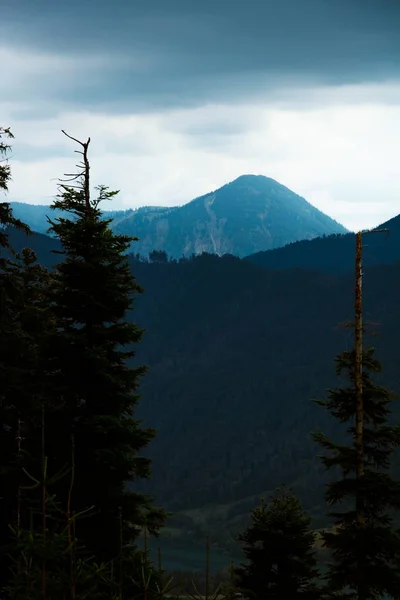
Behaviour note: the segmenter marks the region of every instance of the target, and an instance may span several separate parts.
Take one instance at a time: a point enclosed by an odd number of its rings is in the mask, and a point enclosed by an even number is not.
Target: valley
[[[340,431],[326,414],[310,400],[325,397],[327,388],[337,383],[333,361],[336,354],[352,344],[351,332],[342,324],[352,319],[354,278],[352,265],[354,237],[347,236],[319,239],[306,243],[318,247],[318,258],[338,256],[339,262],[336,274],[329,266],[319,270],[296,266],[296,248],[302,249],[302,242],[270,252],[277,257],[290,249],[294,257],[292,266],[275,264],[274,268],[253,263],[253,259],[207,254],[178,261],[148,262],[131,255],[130,268],[145,291],[137,300],[131,318],[146,329],[134,363],[149,365],[149,375],[143,379],[138,415],[157,429],[157,435],[146,453],[153,459],[152,479],[138,485],[174,514],[168,524],[176,540],[201,546],[207,534],[223,552],[237,552],[238,547],[233,538],[246,525],[249,512],[257,503],[259,497],[271,494],[277,485],[291,485],[312,515],[315,529],[326,525],[321,484],[326,478],[316,458],[316,449],[308,434],[317,428],[337,437]],[[396,230],[397,220],[393,221],[390,238],[379,242],[378,249],[386,251],[385,264],[365,267],[365,319],[370,323],[365,343],[375,345],[385,371],[380,379],[393,390],[400,390],[400,372],[395,349],[400,331],[400,272]],[[35,235],[28,240],[44,264],[53,264],[56,256],[50,253],[56,242],[46,236]],[[340,261],[344,240],[349,254],[347,270]],[[17,234],[12,242],[20,247],[27,241]],[[392,282],[390,295],[383,293],[388,280]],[[398,409],[393,417],[400,418]]]

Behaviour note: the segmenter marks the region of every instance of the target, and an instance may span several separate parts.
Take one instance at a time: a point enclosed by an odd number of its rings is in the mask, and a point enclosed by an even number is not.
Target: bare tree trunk
[[[363,492],[362,485],[365,471],[364,456],[364,415],[363,392],[363,326],[362,303],[362,282],[363,278],[362,267],[362,254],[363,250],[362,235],[372,233],[389,233],[389,229],[377,229],[361,231],[356,234],[356,261],[355,265],[356,273],[355,302],[355,374],[356,412],[356,471],[357,485],[356,508],[356,520],[359,532],[361,531],[365,524],[365,516]],[[359,558],[357,562],[358,580],[357,600],[365,600],[369,597],[365,586],[364,565],[361,559],[365,550],[361,547],[362,543],[362,538],[360,535],[358,540],[359,548]]]
[[[90,166],[87,154],[90,141],[90,136],[86,142],[82,142],[66,133],[63,129],[62,132],[63,134],[70,139],[78,143],[83,148],[83,152],[75,151],[83,156],[82,163],[76,166],[83,171],[75,174],[64,174],[72,179],[60,181],[73,181],[80,180],[80,185],[76,186],[72,185],[69,187],[77,187],[83,192],[87,215],[89,216],[91,207],[90,200]]]
[[[209,591],[210,563],[210,539],[208,535],[206,538],[206,570],[205,577],[206,575],[205,588],[206,586],[205,593],[205,600],[209,600],[210,593]]]
[[[42,471],[41,494],[42,529],[43,543],[43,549],[44,555],[42,559],[42,599],[46,600],[47,594],[46,554],[46,548],[47,536],[46,534],[47,524],[47,458],[45,452],[45,411],[44,404],[42,404],[42,419],[41,423],[42,433],[42,438],[41,442],[42,446],[41,450],[42,452]]]
[[[363,333],[362,310],[362,232],[356,233],[356,278],[355,301],[355,380],[356,402],[356,441],[357,463],[357,479],[359,483],[364,475],[364,419],[363,396],[363,383],[362,379],[363,371]],[[364,524],[364,519],[362,502],[359,494],[357,494],[357,522],[360,526]]]
[[[366,600],[365,587],[363,583],[365,579],[364,566],[362,558],[363,557],[362,538],[361,533],[365,523],[362,484],[364,473],[364,417],[363,394],[363,332],[362,309],[362,232],[357,232],[356,237],[356,277],[355,300],[355,382],[356,404],[356,473],[357,483],[356,506],[356,518],[358,533],[357,546],[358,544],[357,577],[358,582],[357,596],[358,600]]]

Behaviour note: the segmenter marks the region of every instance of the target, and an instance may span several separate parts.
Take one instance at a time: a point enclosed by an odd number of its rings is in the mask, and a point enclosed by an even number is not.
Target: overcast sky
[[[61,134],[61,128],[81,140],[91,136],[92,184],[105,184],[122,191],[112,207],[125,208],[146,205],[179,205],[217,188],[245,173],[262,174],[276,179],[349,228],[356,229],[374,226],[400,212],[400,0],[103,0],[0,0],[0,58],[1,70],[0,125],[11,126],[15,136],[12,159],[13,181],[8,199],[49,205],[56,192],[56,178],[73,169],[75,145]]]

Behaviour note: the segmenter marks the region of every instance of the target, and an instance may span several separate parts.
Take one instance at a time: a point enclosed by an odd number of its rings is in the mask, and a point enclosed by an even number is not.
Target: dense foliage
[[[8,598],[59,598],[61,588],[72,598],[119,597],[132,598],[139,588],[144,568],[151,573],[151,564],[135,544],[142,528],[156,534],[165,517],[164,511],[154,507],[149,497],[126,486],[149,475],[150,462],[141,452],[154,436],[154,430],[142,427],[135,416],[138,384],[146,369],[128,364],[134,357],[133,346],[140,341],[141,329],[124,319],[140,289],[128,267],[125,253],[133,239],[111,233],[108,220],[101,219],[100,202],[116,195],[101,185],[97,199],[91,200],[87,143],[84,147],[84,170],[75,179],[79,186],[62,186],[53,207],[64,215],[51,223],[62,257],[55,270],[49,272],[37,263],[35,253],[27,248],[14,256],[7,237],[11,227],[23,227],[13,216],[8,204],[1,205],[2,249],[0,276],[2,308],[0,322],[1,455],[0,488],[2,492],[0,518],[1,548],[1,585]],[[11,172],[5,170],[3,178],[5,190]]]
[[[52,342],[53,385],[62,401],[57,413],[54,434],[48,441],[51,463],[55,471],[68,462],[70,451],[68,440],[73,431],[75,452],[79,459],[79,467],[76,471],[72,504],[72,511],[82,507],[96,507],[96,513],[79,523],[80,536],[88,552],[102,562],[110,560],[118,554],[122,534],[124,547],[135,539],[135,531],[130,524],[139,523],[152,508],[149,498],[126,489],[126,483],[149,476],[150,462],[139,454],[154,436],[154,430],[142,428],[133,416],[138,400],[136,389],[145,370],[142,366],[130,367],[127,361],[134,358],[133,346],[139,343],[142,331],[135,324],[124,321],[124,314],[132,308],[133,299],[141,290],[130,272],[124,253],[133,239],[111,233],[108,221],[100,219],[99,203],[116,194],[100,187],[98,197],[86,203],[84,191],[63,187],[61,196],[55,201],[54,208],[75,216],[74,220],[63,217],[52,223],[51,228],[63,246],[64,260],[59,263],[52,279],[50,295],[57,324],[57,331]],[[67,492],[59,483],[58,494],[64,496]],[[148,519],[148,526],[157,528],[157,524]],[[157,518],[162,521],[162,513]]]
[[[316,555],[314,549],[315,535],[310,529],[310,518],[305,513],[298,499],[286,489],[280,489],[271,499],[269,503],[262,501],[260,506],[251,512],[251,524],[238,538],[244,545],[244,553],[247,563],[236,569],[236,586],[245,599],[256,600],[289,598],[293,600],[314,600],[320,597],[320,591],[316,582],[318,576]]]
[[[275,487],[285,483],[291,486],[312,514],[314,527],[323,527],[326,523],[322,484],[329,478],[320,466],[309,432],[319,427],[332,437],[344,438],[340,426],[310,402],[310,398],[321,397],[336,380],[331,358],[352,344],[351,331],[339,325],[352,316],[353,272],[339,276],[303,270],[279,271],[268,270],[233,257],[205,255],[182,261],[146,262],[131,256],[129,265],[147,292],[137,298],[135,313],[127,317],[138,321],[146,328],[140,346],[140,360],[149,366],[150,376],[144,378],[141,386],[142,400],[136,414],[157,430],[157,435],[147,451],[153,461],[153,477],[143,488],[172,510],[181,512],[172,521],[193,540],[193,535],[202,542],[207,532],[213,531],[213,537],[226,547],[233,547],[232,535],[243,528],[260,495],[272,493]],[[393,265],[365,269],[364,297],[367,344],[379,343],[386,385],[395,390],[400,389],[400,375],[397,358],[400,296],[400,267]],[[55,242],[44,236],[34,236],[30,242],[43,263],[49,265],[58,258],[49,252]],[[22,235],[13,233],[11,237],[18,248],[25,243]],[[202,519],[196,519],[188,509],[201,507]],[[400,417],[399,409],[395,403],[392,417],[394,421]],[[383,294],[389,280],[391,294]]]

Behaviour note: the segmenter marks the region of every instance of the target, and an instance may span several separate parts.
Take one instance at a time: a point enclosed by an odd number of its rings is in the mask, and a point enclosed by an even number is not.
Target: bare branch
[[[59,181],[64,182],[75,181],[81,178],[82,183],[79,187],[83,193],[86,207],[88,212],[90,208],[90,176],[89,178],[90,166],[89,161],[87,156],[88,148],[91,140],[90,136],[86,142],[82,142],[79,140],[68,134],[63,130],[61,130],[64,135],[70,139],[74,141],[83,147],[83,152],[75,150],[75,152],[82,154],[83,160],[81,164],[76,165],[77,169],[81,169],[81,172],[74,174],[63,174],[67,177],[71,177],[71,179],[59,179]]]
[[[64,135],[70,139],[76,142],[81,145],[86,150],[90,142],[90,137],[89,137],[87,142],[82,142],[66,133],[64,130],[61,130]]]

